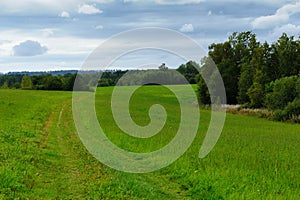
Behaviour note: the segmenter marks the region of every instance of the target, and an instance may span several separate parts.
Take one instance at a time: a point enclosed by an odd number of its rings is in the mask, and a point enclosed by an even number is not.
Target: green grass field
[[[226,123],[218,143],[209,155],[202,160],[197,157],[210,120],[210,111],[201,111],[200,125],[196,139],[186,153],[174,163],[167,167],[155,172],[144,174],[131,174],[114,170],[102,164],[90,155],[82,144],[77,134],[72,117],[72,92],[58,92],[11,90],[0,90],[0,195],[0,199],[300,199],[300,125],[275,122],[259,118],[227,114]],[[160,148],[168,143],[176,133],[180,119],[178,102],[171,92],[160,86],[146,86],[137,90],[131,100],[130,110],[133,120],[140,125],[147,125],[150,121],[148,115],[148,109],[152,104],[157,103],[163,104],[168,113],[167,123],[160,133],[150,139],[139,139],[124,135],[114,122],[110,108],[110,99],[113,87],[99,88],[96,95],[96,106],[97,114],[100,124],[110,140],[121,148],[136,152],[149,152]]]

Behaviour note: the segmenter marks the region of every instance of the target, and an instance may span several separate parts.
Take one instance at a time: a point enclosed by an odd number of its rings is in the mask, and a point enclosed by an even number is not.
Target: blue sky
[[[190,37],[206,49],[209,44],[225,41],[232,32],[253,30],[260,41],[274,42],[284,32],[298,37],[300,30],[300,0],[294,0],[230,0],[224,1],[216,0],[107,0],[30,0],[14,1],[0,0],[0,72],[17,71],[30,71],[72,69],[79,69],[88,55],[104,41],[114,35],[131,29],[147,27],[157,27],[166,28],[180,32]],[[117,67],[134,68],[144,64],[165,62],[170,67],[175,67],[184,61],[163,52],[141,51],[131,55],[127,55],[113,64]]]

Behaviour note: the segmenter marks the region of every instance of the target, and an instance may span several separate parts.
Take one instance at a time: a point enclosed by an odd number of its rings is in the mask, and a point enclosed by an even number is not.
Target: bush
[[[291,77],[287,77],[280,79],[279,79],[269,85],[272,87],[272,91],[268,94],[266,96],[266,104],[267,108],[271,110],[284,109],[287,104],[295,99],[296,95],[296,77],[295,76]]]
[[[300,99],[296,99],[292,102],[288,103],[288,105],[283,109],[285,110],[279,110],[275,111],[274,115],[274,119],[280,121],[289,121],[297,123],[300,123]]]

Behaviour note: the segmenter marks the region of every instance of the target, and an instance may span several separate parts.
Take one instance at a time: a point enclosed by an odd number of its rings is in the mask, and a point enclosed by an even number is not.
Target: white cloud
[[[70,16],[70,14],[68,12],[64,11],[58,16],[65,18],[69,18]]]
[[[278,38],[283,34],[281,33],[285,33],[291,36],[293,36],[297,37],[300,33],[300,24],[299,26],[297,25],[291,24],[288,24],[278,27],[275,28],[273,33],[274,37]]]
[[[124,0],[122,1],[126,3],[129,2],[150,2],[158,4],[167,5],[178,5],[191,4],[195,4],[207,1],[205,0]]]
[[[192,24],[184,24],[180,29],[180,31],[186,33],[195,31],[194,30],[194,28]]]
[[[292,4],[288,4],[278,9],[274,15],[264,16],[259,17],[255,19],[252,23],[252,27],[258,29],[264,29],[272,27],[277,26],[286,22],[289,20],[290,16],[300,12],[300,1],[295,2],[297,3]]]
[[[79,5],[78,8],[78,13],[83,14],[98,14],[103,12],[103,11],[95,7],[95,5],[81,4],[83,5]]]
[[[77,5],[92,3],[105,4],[114,2],[116,0],[25,0],[17,1],[0,0],[0,6],[1,4],[0,11],[1,11],[5,13],[26,13],[30,11],[32,15],[32,13],[48,13],[61,11],[66,9],[68,10],[72,9],[76,9]]]
[[[46,46],[42,46],[39,42],[30,40],[28,40],[26,41],[21,43],[13,47],[13,55],[16,56],[32,56],[41,55],[47,52],[48,48]]]
[[[102,25],[99,25],[95,26],[95,28],[96,30],[100,30],[104,28]]]
[[[210,10],[207,15],[207,16],[211,16],[212,15],[212,11]]]
[[[13,55],[13,50],[12,52],[13,47],[19,45],[23,41],[31,40],[32,41],[38,41],[44,45],[48,47],[47,55],[67,55],[82,54],[87,55],[97,47],[105,39],[100,39],[80,38],[69,36],[57,36],[53,35],[52,37],[45,37],[43,33],[45,30],[49,30],[58,31],[57,29],[35,29],[24,31],[26,30],[15,29],[10,30],[2,31],[0,33],[0,38],[5,38],[4,42],[0,42],[0,55],[4,57],[8,57]]]

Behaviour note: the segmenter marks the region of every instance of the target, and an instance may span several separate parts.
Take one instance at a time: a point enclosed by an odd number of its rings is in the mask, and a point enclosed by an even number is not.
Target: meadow
[[[191,146],[184,155],[171,165],[155,172],[143,174],[134,174],[117,171],[102,164],[98,161],[86,150],[77,134],[72,115],[72,92],[67,92],[16,90],[0,90],[0,199],[300,199],[300,125],[276,122],[254,117],[227,114],[225,125],[221,136],[217,144],[207,157],[199,160],[198,153],[210,121],[210,110],[201,110],[200,124],[196,138]],[[158,103],[164,106],[168,114],[168,119],[163,129],[156,135],[147,139],[137,139],[123,133],[115,123],[112,115],[110,104],[113,87],[97,88],[96,103],[97,116],[101,126],[109,139],[121,148],[136,152],[148,152],[156,150],[167,144],[176,134],[180,118],[179,104],[172,92],[161,86],[145,86],[138,89],[131,98],[130,105],[131,116],[138,125],[147,125],[150,121],[148,114],[148,110],[151,105]],[[195,110],[199,108],[192,104]]]

